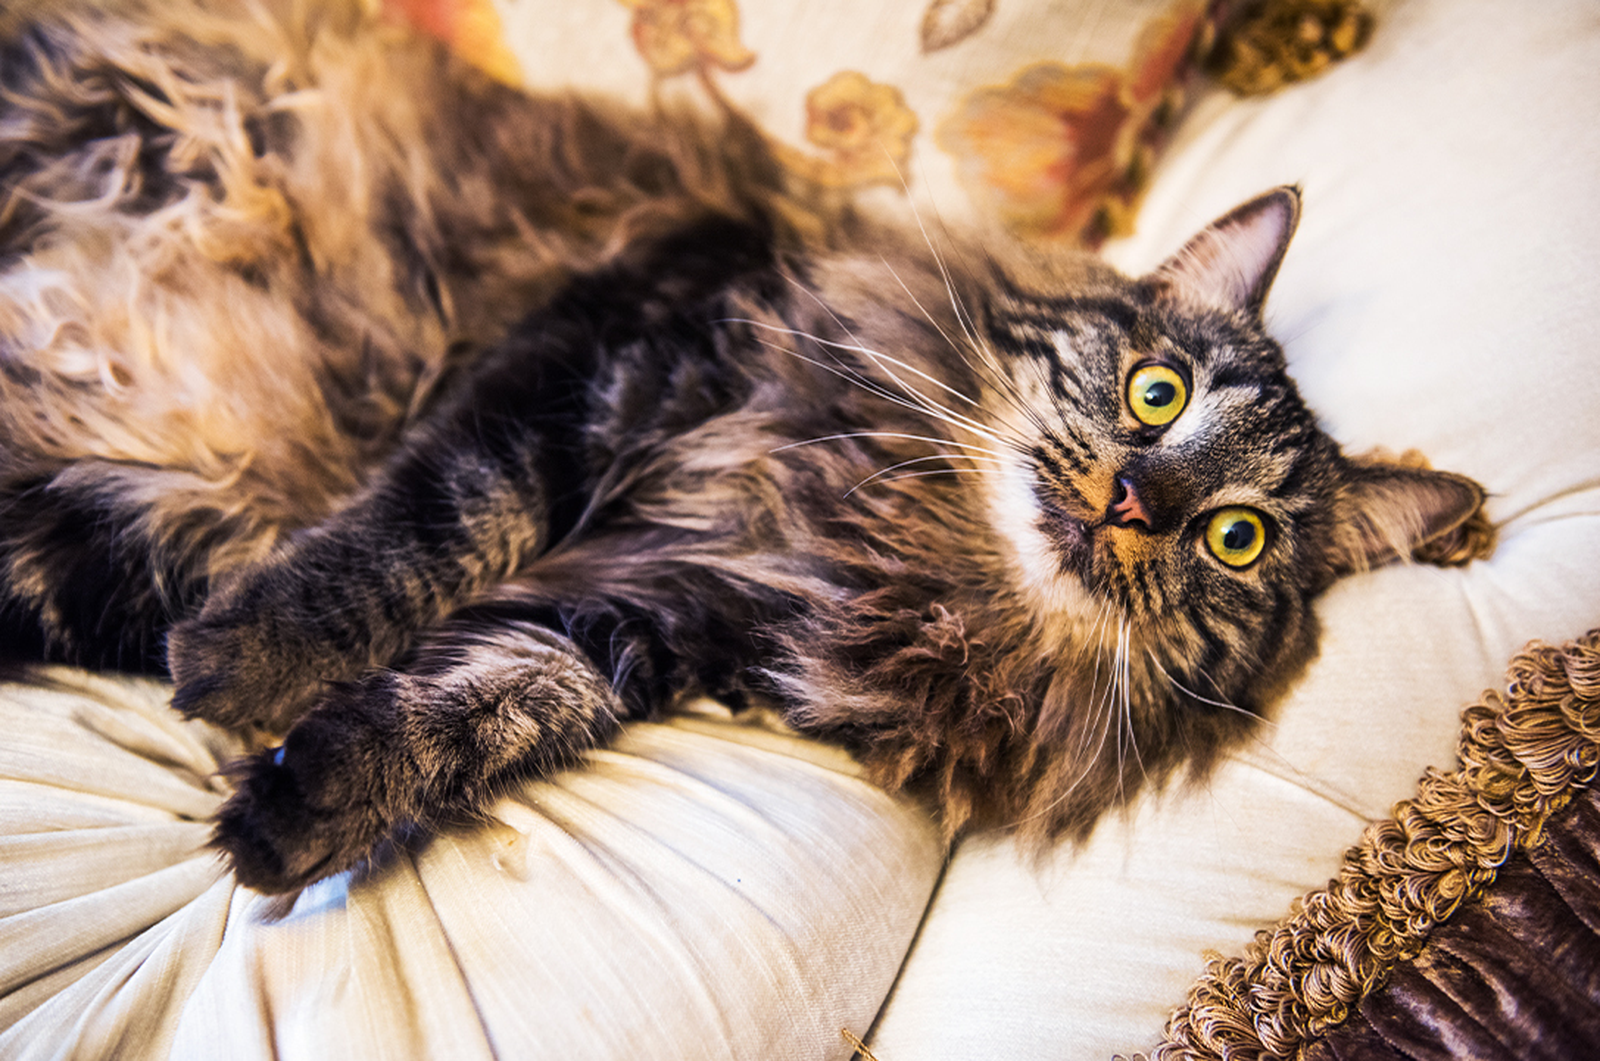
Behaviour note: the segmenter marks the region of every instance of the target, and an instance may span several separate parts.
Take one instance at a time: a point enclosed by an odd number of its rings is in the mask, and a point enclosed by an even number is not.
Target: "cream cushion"
[[[1128,271],[1150,268],[1205,221],[1268,186],[1301,183],[1305,216],[1266,308],[1305,395],[1333,434],[1350,447],[1420,448],[1436,466],[1468,473],[1487,485],[1501,544],[1491,560],[1460,570],[1388,568],[1339,584],[1320,607],[1326,633],[1320,657],[1255,743],[1237,752],[1207,787],[1142,801],[1126,819],[1107,821],[1085,847],[1033,864],[1001,838],[974,837],[958,849],[872,1044],[882,1061],[985,1057],[1102,1057],[1151,1047],[1209,949],[1234,954],[1303,892],[1326,882],[1363,827],[1411,792],[1425,765],[1451,766],[1459,710],[1500,680],[1508,656],[1530,638],[1560,641],[1600,625],[1600,211],[1600,133],[1591,104],[1600,98],[1600,19],[1584,0],[1523,4],[1502,0],[1410,0],[1381,7],[1369,49],[1319,79],[1252,102],[1217,93],[1202,102],[1159,167],[1135,236],[1108,251]]]
[[[58,669],[48,685],[0,687],[0,932],[0,1053],[5,1058],[385,1058],[596,1057],[810,1058],[844,1049],[840,1027],[866,1028],[901,961],[936,880],[944,849],[925,817],[857,778],[855,764],[836,750],[798,739],[758,712],[736,720],[709,704],[667,725],[639,724],[580,768],[512,792],[493,809],[490,823],[417,842],[366,879],[329,878],[288,902],[239,889],[204,845],[222,787],[212,776],[239,745],[210,727],[181,721],[165,706],[170,690],[151,681],[101,679]]]

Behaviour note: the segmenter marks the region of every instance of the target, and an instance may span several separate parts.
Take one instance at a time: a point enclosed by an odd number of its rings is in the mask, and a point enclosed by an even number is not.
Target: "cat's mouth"
[[[1040,491],[1036,491],[1040,513],[1039,528],[1056,552],[1063,571],[1074,575],[1081,581],[1087,581],[1091,565],[1093,546],[1089,528],[1086,522],[1071,515],[1057,502],[1046,496]]]

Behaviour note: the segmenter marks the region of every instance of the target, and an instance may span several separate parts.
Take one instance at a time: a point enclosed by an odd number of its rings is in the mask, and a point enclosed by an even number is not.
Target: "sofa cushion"
[[[170,712],[167,686],[147,680],[98,678],[56,668],[40,684],[0,686],[0,957],[0,1055],[8,1058],[719,1057],[813,1057],[822,1049],[845,1050],[839,1028],[865,1029],[892,980],[926,904],[945,851],[923,814],[868,785],[843,753],[796,737],[758,711],[737,718],[709,703],[667,724],[638,724],[578,768],[508,793],[483,825],[420,838],[391,853],[373,873],[331,877],[287,901],[240,889],[205,843],[223,789],[215,771],[240,750],[239,740]]]

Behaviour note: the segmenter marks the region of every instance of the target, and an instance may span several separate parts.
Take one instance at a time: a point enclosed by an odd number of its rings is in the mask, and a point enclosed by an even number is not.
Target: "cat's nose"
[[[1106,514],[1107,523],[1114,526],[1133,527],[1149,532],[1153,526],[1153,521],[1133,480],[1124,475],[1114,479],[1111,503]]]

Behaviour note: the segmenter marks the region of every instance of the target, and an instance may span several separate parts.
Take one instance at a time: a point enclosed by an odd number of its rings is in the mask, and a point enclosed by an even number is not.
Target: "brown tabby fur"
[[[1130,281],[1097,261],[910,237],[804,199],[738,123],[632,115],[589,100],[525,97],[347,4],[185,2],[10,10],[0,27],[0,632],[21,656],[171,671],[185,714],[287,733],[283,746],[242,764],[217,837],[247,884],[284,891],[356,863],[395,829],[481,809],[504,783],[554,767],[683,690],[775,697],[798,727],[848,742],[884,784],[928,793],[950,831],[974,820],[1045,838],[1086,835],[1103,811],[1186,763],[1201,774],[1289,683],[1315,648],[1314,596],[1336,578],[1423,547],[1445,559],[1484,496],[1470,480],[1397,462],[1346,459],[1303,407],[1259,314],[1298,218],[1299,192],[1278,188],[1216,222],[1153,275]],[[1129,409],[1129,374],[1156,362],[1186,378],[1190,403],[1170,426],[1143,425]],[[1239,505],[1264,517],[1265,551],[1235,570],[1205,551],[1208,520]]]

